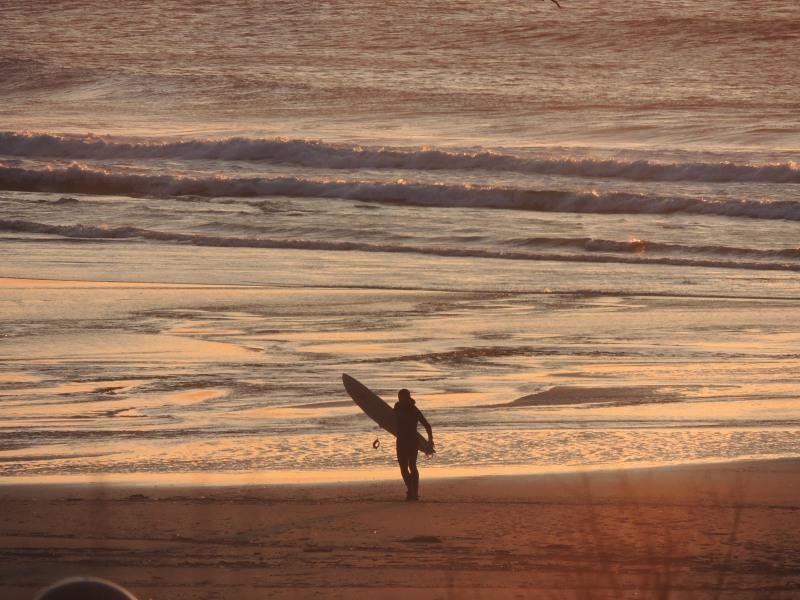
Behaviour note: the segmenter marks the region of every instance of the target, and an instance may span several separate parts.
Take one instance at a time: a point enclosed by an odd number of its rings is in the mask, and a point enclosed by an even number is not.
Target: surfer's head
[[[404,388],[404,389],[399,390],[398,395],[398,400],[401,402],[408,403],[413,402],[409,390]]]

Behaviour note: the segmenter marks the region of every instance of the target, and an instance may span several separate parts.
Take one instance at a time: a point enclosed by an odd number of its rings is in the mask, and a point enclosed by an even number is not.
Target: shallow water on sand
[[[790,331],[784,319],[798,310],[794,301],[555,293],[342,289],[207,285],[96,283],[5,279],[2,305],[6,332],[0,347],[3,370],[0,393],[4,416],[0,471],[4,477],[134,475],[169,473],[246,473],[256,480],[288,480],[296,470],[328,478],[390,469],[394,445],[347,397],[339,382],[342,371],[355,375],[390,400],[398,387],[409,386],[435,428],[439,453],[427,465],[441,473],[471,465],[478,472],[650,464],[794,455],[800,431],[796,402],[799,327]],[[370,446],[376,436],[383,442],[377,451]]]

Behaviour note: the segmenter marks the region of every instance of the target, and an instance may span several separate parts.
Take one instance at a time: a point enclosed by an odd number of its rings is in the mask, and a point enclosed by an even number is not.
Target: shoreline
[[[18,487],[66,487],[87,488],[91,487],[128,488],[193,488],[202,489],[225,488],[352,486],[374,482],[389,483],[398,480],[397,467],[372,469],[330,470],[267,470],[235,472],[198,471],[194,472],[116,473],[15,476],[0,476],[0,492]],[[800,455],[794,456],[777,456],[707,459],[676,463],[635,463],[584,465],[546,465],[531,467],[524,465],[473,467],[427,466],[422,458],[418,463],[422,479],[433,482],[454,482],[465,480],[532,479],[551,476],[578,476],[595,474],[653,472],[713,467],[728,468],[745,468],[761,465],[797,463],[800,469]]]
[[[795,535],[800,518],[800,459],[774,459],[666,467],[572,473],[432,479],[422,472],[421,503],[406,503],[401,480],[312,485],[180,486],[1,485],[0,492],[5,514],[0,531],[0,595],[11,600],[29,600],[37,589],[62,577],[89,574],[108,578],[126,586],[141,599],[284,598],[401,598],[411,594],[422,599],[455,598],[728,598],[732,599],[791,598],[800,588],[800,542]]]

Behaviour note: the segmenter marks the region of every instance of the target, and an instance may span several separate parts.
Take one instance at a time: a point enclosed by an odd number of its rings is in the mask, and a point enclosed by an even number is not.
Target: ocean
[[[348,372],[392,402],[399,388],[409,388],[433,427],[438,451],[422,474],[500,474],[800,456],[800,66],[800,3],[744,0],[585,0],[511,2],[439,0],[414,6],[396,0],[265,2],[7,2],[0,9],[0,405],[0,481],[292,482],[394,477],[394,442],[357,409],[343,389],[340,374]]]

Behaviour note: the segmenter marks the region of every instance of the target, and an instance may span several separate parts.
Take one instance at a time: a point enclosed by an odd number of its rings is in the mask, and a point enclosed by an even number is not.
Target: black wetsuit
[[[419,473],[417,467],[418,445],[417,424],[421,423],[428,431],[431,427],[421,412],[415,405],[413,399],[409,402],[397,402],[394,407],[397,423],[397,438],[396,442],[397,458],[403,479],[407,488],[407,499],[414,500],[418,499]]]

